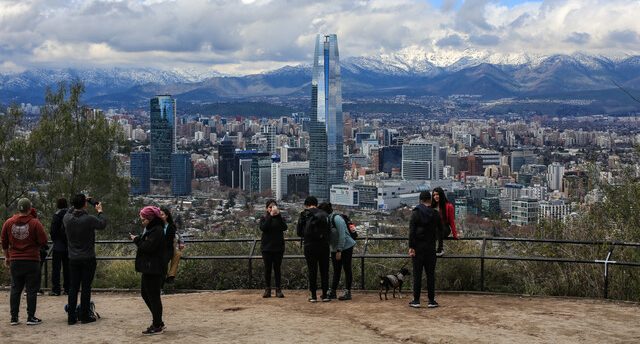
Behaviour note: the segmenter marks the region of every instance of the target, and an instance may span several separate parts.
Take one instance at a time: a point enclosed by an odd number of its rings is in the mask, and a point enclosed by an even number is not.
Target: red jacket
[[[0,238],[5,255],[5,259],[10,260],[17,260],[40,261],[40,248],[47,246],[47,237],[43,227],[39,220],[31,214],[25,215],[18,213],[10,218],[3,224]]]
[[[454,239],[458,240],[458,234],[456,229],[455,220],[455,212],[453,204],[447,201],[446,206],[446,219],[442,217],[442,212],[440,212],[442,220],[444,225],[449,225]]]

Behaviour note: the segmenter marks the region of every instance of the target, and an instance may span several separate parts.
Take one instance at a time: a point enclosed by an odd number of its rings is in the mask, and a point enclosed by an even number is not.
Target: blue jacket
[[[329,219],[331,227],[330,242],[330,248],[331,252],[343,251],[348,249],[354,247],[356,243],[354,239],[352,239],[350,235],[346,224],[343,218],[335,213],[329,214]]]

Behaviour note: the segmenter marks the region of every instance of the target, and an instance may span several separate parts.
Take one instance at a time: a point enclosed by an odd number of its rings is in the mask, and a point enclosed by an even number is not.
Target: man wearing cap
[[[103,230],[106,226],[107,222],[102,214],[103,210],[101,203],[95,203],[96,216],[90,215],[86,211],[88,204],[85,194],[76,194],[72,200],[73,208],[64,216],[63,221],[68,244],[70,279],[70,286],[68,298],[68,325],[76,324],[78,319],[84,324],[97,321],[95,317],[90,313],[91,293],[91,285],[94,278],[96,267],[95,238],[95,230]],[[76,313],[77,295],[81,285],[82,286],[80,307],[80,314]]]
[[[19,325],[19,307],[22,290],[26,287],[27,297],[27,325],[39,325],[42,321],[35,316],[37,299],[37,293],[39,288],[40,260],[40,249],[47,244],[47,237],[43,227],[39,220],[33,216],[31,203],[29,199],[23,198],[18,201],[18,213],[11,217],[3,224],[0,236],[5,256],[4,265],[10,268],[11,274],[10,308],[11,316],[11,325]]]

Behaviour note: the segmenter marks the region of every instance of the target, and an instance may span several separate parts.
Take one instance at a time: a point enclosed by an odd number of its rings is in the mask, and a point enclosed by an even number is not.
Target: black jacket
[[[174,254],[175,247],[174,242],[176,234],[176,229],[175,225],[169,224],[167,224],[166,234],[165,232],[164,235],[164,243],[165,255],[166,263],[168,263],[172,258]],[[164,226],[163,229],[164,231]]]
[[[297,225],[296,232],[299,237],[303,238],[304,246],[317,246],[321,247],[325,245],[328,247],[329,245],[330,229],[327,213],[320,209],[316,208],[308,208],[301,212]],[[306,222],[310,220],[314,216],[318,216],[325,219],[326,223],[324,230],[325,233],[322,233],[322,238],[317,238],[309,237],[305,232]]]
[[[162,220],[158,218],[156,218],[147,225],[145,232],[134,239],[137,249],[135,264],[136,271],[146,274],[165,274],[167,269],[165,254],[164,239],[164,224]]]
[[[95,258],[95,230],[103,230],[106,226],[107,222],[102,212],[95,216],[89,214],[83,209],[74,210],[72,207],[64,216],[63,221],[68,245],[69,259],[75,260]]]
[[[443,228],[441,219],[439,213],[433,209],[422,204],[420,204],[413,209],[410,221],[409,240],[409,247],[419,251],[436,248],[436,241],[438,245],[438,249],[442,247],[442,234]]]
[[[68,250],[67,245],[67,239],[63,222],[64,215],[67,213],[67,209],[59,209],[53,216],[52,221],[50,227],[50,236],[53,243],[53,250],[57,252],[65,252]]]
[[[283,232],[287,230],[287,225],[281,215],[272,216],[268,213],[260,218],[260,230],[262,231],[261,240],[261,248],[262,252],[284,252],[285,248],[285,241]]]

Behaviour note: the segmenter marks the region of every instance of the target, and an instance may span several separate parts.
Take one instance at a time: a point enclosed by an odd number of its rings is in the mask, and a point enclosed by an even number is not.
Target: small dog
[[[384,290],[385,300],[388,300],[387,295],[389,289],[393,287],[393,298],[395,298],[395,292],[398,288],[399,298],[402,298],[401,290],[403,283],[404,278],[410,275],[409,270],[405,268],[401,268],[397,274],[393,275],[379,276],[380,280],[380,289],[379,296],[382,301],[382,294]]]

